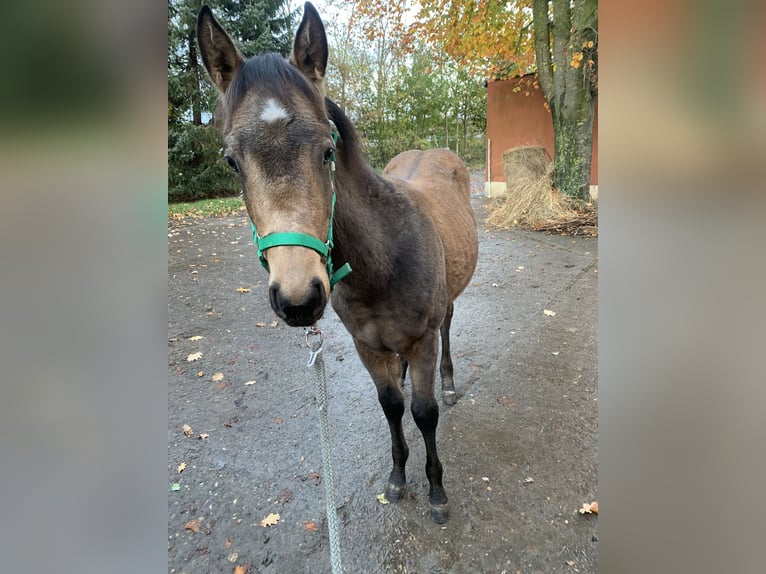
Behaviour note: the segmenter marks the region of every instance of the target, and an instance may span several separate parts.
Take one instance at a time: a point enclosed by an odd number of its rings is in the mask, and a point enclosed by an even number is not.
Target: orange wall
[[[489,181],[505,181],[502,153],[510,148],[527,145],[543,145],[551,159],[554,154],[554,137],[552,121],[550,113],[544,106],[544,97],[541,90],[528,85],[531,76],[488,82],[487,113],[487,137],[491,142],[491,171]],[[597,99],[594,122],[593,153],[591,171],[591,185],[598,185],[598,104]],[[520,84],[522,89],[514,94],[513,88]]]

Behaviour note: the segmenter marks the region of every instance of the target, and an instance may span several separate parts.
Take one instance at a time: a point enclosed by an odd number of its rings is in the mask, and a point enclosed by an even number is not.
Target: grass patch
[[[223,198],[206,199],[189,202],[168,203],[168,218],[181,219],[187,217],[215,217],[246,214],[243,201],[238,197],[227,197]]]

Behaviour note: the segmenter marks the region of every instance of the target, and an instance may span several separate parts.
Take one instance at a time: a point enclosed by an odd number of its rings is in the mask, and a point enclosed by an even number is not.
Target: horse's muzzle
[[[293,301],[282,293],[278,283],[273,283],[269,288],[270,303],[274,312],[290,326],[310,326],[314,324],[322,317],[327,301],[324,287],[320,279],[316,278],[311,280],[309,288],[302,301],[298,302]]]

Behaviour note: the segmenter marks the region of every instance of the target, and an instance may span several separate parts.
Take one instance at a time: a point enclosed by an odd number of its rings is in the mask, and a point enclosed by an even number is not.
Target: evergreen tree
[[[222,195],[233,195],[239,192],[239,185],[227,167],[220,162],[220,135],[210,124],[218,95],[204,72],[196,41],[196,25],[197,15],[203,3],[210,5],[219,20],[233,37],[243,54],[251,56],[268,52],[277,52],[285,55],[289,52],[296,13],[290,11],[289,0],[168,0],[168,188],[169,200],[185,200]]]

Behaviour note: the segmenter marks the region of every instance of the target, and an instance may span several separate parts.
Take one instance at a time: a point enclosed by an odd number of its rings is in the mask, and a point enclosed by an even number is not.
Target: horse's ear
[[[325,91],[325,76],[328,59],[328,46],[324,26],[320,16],[316,9],[310,2],[306,2],[304,8],[304,15],[297,31],[290,59],[291,63],[299,69],[319,90],[324,97]]]
[[[197,28],[197,38],[203,62],[208,73],[215,86],[221,93],[225,92],[236,72],[243,63],[244,59],[231,38],[214,17],[211,10],[207,5],[203,5],[198,15]]]

